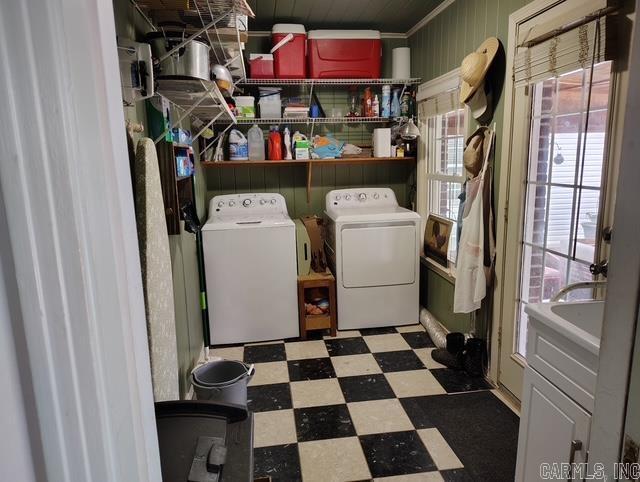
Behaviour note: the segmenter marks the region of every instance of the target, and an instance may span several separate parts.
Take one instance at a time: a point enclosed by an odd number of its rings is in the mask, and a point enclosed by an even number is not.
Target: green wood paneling
[[[405,206],[409,205],[407,184],[414,168],[409,162],[398,165],[383,164],[369,165],[346,165],[314,166],[312,174],[312,182],[311,201],[307,203],[306,178],[306,166],[272,166],[264,167],[256,166],[208,169],[206,175],[209,189],[206,194],[207,204],[212,197],[222,194],[250,192],[280,192],[285,198],[290,215],[296,217],[311,214],[322,215],[324,208],[324,200],[327,193],[334,189],[363,186],[372,187],[389,187],[393,189],[400,203]]]
[[[423,82],[433,79],[458,67],[466,55],[476,49],[485,38],[495,36],[501,41],[506,50],[508,31],[508,18],[511,13],[527,4],[531,0],[457,0],[407,40],[412,49],[412,75],[422,78]],[[456,314],[452,313],[453,286],[448,280],[430,270],[425,280],[428,286],[427,307],[449,330],[467,330],[471,328],[470,316]],[[499,178],[501,171],[501,136],[503,121],[503,95],[496,102],[494,120],[496,127],[496,149],[494,169],[494,192],[497,206]],[[483,332],[486,325],[486,321],[479,322],[478,331]]]
[[[194,235],[182,231],[180,235],[168,236],[171,254],[174,296],[178,365],[180,396],[185,397],[190,387],[189,375],[199,357],[203,347],[203,338],[199,296],[199,285],[195,239]],[[134,8],[129,0],[113,0],[116,32],[119,37],[141,41],[150,28]],[[205,198],[208,189],[220,190],[222,185],[220,173],[208,171],[203,173],[197,161],[195,178],[196,196],[196,206],[201,219],[205,216]],[[125,118],[143,124],[146,128],[149,124],[144,102],[139,102],[134,106],[124,108]],[[186,129],[191,128],[187,119],[181,126]],[[136,135],[136,140],[140,137],[149,135],[146,130],[140,135]]]
[[[450,282],[435,271],[422,265],[421,270],[421,301],[430,312],[451,331],[468,332],[473,328],[470,317],[467,315],[453,313],[453,302],[454,286]]]

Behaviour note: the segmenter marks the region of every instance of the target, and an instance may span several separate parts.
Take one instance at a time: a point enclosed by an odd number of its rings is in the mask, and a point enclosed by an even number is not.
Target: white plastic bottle
[[[373,104],[372,103],[373,116],[375,117],[379,117],[380,115],[380,104],[379,99],[377,93],[374,97]]]
[[[249,147],[249,160],[265,160],[265,147],[264,134],[261,128],[256,124],[255,124],[248,130],[247,135]]]
[[[291,138],[290,132],[288,128],[289,127],[285,127],[284,132],[284,140],[285,154],[284,159],[286,160],[290,160],[292,159]]]
[[[245,136],[238,129],[234,129],[230,131],[229,140],[229,144],[230,160],[249,160],[248,151],[248,142]]]

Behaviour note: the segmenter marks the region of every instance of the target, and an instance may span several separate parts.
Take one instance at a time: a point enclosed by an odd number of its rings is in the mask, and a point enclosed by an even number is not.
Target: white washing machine
[[[421,218],[417,213],[399,206],[394,193],[390,188],[360,188],[330,191],[326,197],[326,214],[328,218],[326,249],[331,267],[336,277],[338,312],[338,327],[343,330],[408,324],[419,322],[419,257],[421,241]]]
[[[262,193],[218,195],[209,202],[209,217],[202,231],[211,341],[211,345],[251,342],[295,337],[299,336],[297,305],[297,278],[295,225],[288,215],[285,200],[281,194]]]

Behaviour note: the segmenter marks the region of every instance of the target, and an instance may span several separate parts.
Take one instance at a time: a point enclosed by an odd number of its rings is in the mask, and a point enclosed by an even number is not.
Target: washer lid
[[[419,220],[421,215],[408,209],[397,206],[385,206],[383,207],[329,207],[326,212],[327,216],[336,223],[361,222],[376,222],[385,221],[408,220]]]
[[[294,223],[287,214],[270,214],[248,213],[247,214],[221,215],[213,215],[202,228],[203,231],[225,230],[236,229],[265,228],[269,228],[294,226]]]

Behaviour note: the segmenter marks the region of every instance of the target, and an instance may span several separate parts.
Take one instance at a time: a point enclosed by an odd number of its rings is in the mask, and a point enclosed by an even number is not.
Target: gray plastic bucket
[[[247,386],[255,371],[254,365],[248,365],[240,361],[226,360],[211,361],[194,369],[191,378],[197,400],[221,401],[247,407]]]

